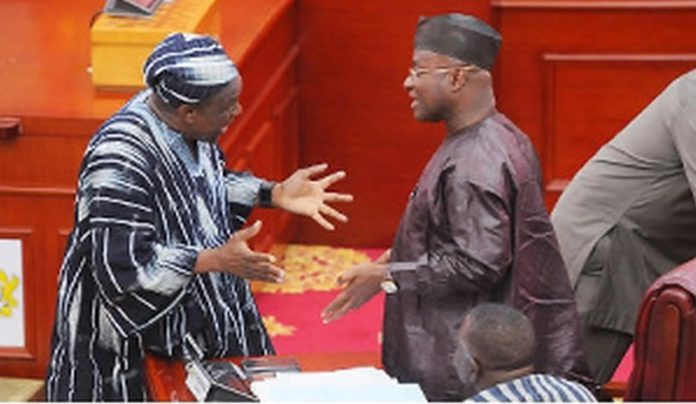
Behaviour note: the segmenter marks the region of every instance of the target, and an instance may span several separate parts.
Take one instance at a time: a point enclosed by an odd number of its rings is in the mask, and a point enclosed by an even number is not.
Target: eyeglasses
[[[479,69],[478,67],[472,64],[455,64],[447,66],[423,67],[419,67],[413,66],[409,68],[409,77],[413,79],[418,78],[426,74],[435,72],[440,71],[448,71],[452,69],[458,68],[462,68],[466,71],[475,71]]]

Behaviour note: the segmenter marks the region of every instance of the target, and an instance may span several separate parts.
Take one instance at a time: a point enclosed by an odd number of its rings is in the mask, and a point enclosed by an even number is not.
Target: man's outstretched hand
[[[347,217],[343,214],[329,205],[328,202],[349,202],[353,201],[353,196],[349,194],[330,192],[328,188],[345,177],[346,173],[342,171],[338,171],[315,180],[311,178],[327,170],[328,165],[324,163],[299,169],[282,182],[273,187],[272,194],[273,205],[292,213],[310,217],[327,230],[334,230],[335,226],[324,216],[330,217],[341,222],[347,222]]]
[[[225,244],[220,247],[201,251],[196,262],[195,272],[199,273],[214,272],[228,272],[249,280],[254,280],[278,283],[283,281],[284,271],[280,268],[274,265],[276,258],[271,254],[256,252],[250,249],[247,243],[248,240],[258,234],[262,226],[261,222],[257,221],[252,226],[239,230],[232,235]]]
[[[381,289],[381,283],[385,278],[387,270],[387,264],[391,250],[387,250],[380,258],[373,262],[352,267],[339,276],[338,282],[339,286],[345,286],[345,289],[328,305],[324,309],[321,314],[324,323],[328,323],[336,320],[342,317],[351,310],[357,309],[377,294]]]

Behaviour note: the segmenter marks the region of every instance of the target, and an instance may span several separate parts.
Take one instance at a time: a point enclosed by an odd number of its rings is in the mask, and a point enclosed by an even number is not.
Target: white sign
[[[22,244],[21,240],[8,239],[0,239],[0,331],[0,347],[16,347],[25,348],[25,342],[23,280],[22,249]]]

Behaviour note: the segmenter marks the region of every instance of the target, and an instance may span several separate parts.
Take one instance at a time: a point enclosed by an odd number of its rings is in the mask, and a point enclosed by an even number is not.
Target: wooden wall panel
[[[426,0],[422,1],[380,1],[302,0],[300,4],[301,31],[300,96],[300,160],[303,165],[326,161],[334,169],[345,169],[349,175],[336,188],[354,194],[356,200],[351,204],[339,207],[348,214],[350,222],[329,233],[313,223],[302,221],[296,238],[297,242],[360,246],[390,246],[408,195],[424,165],[444,136],[444,127],[419,123],[412,118],[408,97],[402,85],[411,62],[413,33],[419,16],[455,11],[472,13],[487,19],[490,12],[489,1]]]
[[[228,167],[240,171],[250,171],[263,178],[280,180],[286,178],[297,168],[299,135],[298,120],[299,109],[298,70],[300,51],[298,44],[298,10],[295,1],[285,0],[275,4],[263,31],[257,33],[250,48],[245,52],[239,66],[244,85],[241,101],[243,113],[221,140],[220,144],[228,159]],[[295,231],[295,218],[289,214],[278,210],[257,210],[251,216],[250,223],[259,218],[264,223],[261,233],[251,240],[252,247],[268,251],[274,243],[288,241]],[[222,40],[233,48],[238,34],[223,31]]]
[[[22,290],[23,298],[12,312],[17,312],[21,311],[25,320],[24,327],[24,346],[4,347],[0,346],[0,357],[22,360],[35,360],[37,357],[37,345],[36,343],[37,325],[35,320],[37,316],[37,307],[41,307],[37,304],[37,283],[36,274],[29,270],[35,263],[35,255],[36,247],[34,234],[36,230],[31,228],[9,227],[0,227],[0,239],[20,240],[21,244],[22,254],[21,260],[22,264],[21,278],[22,282],[19,286]],[[19,297],[13,296],[16,300]]]
[[[0,205],[2,209],[0,216],[0,238],[21,239],[23,243],[24,309],[26,344],[25,350],[8,349],[0,347],[0,375],[8,376],[40,378],[44,376],[45,368],[49,355],[49,343],[52,329],[55,307],[57,277],[65,246],[66,237],[59,229],[70,228],[74,195],[60,190],[35,193],[25,188],[22,193],[8,192],[4,189],[0,189]],[[26,213],[26,207],[31,207],[31,211]]]
[[[345,245],[389,245],[408,193],[423,165],[443,136],[442,127],[417,123],[411,118],[402,84],[410,58],[412,32],[418,15],[454,11],[470,12],[491,21],[504,37],[500,58],[494,77],[499,107],[529,135],[539,152],[545,171],[549,208],[578,167],[658,93],[670,81],[693,66],[688,56],[694,52],[696,28],[696,1],[598,0],[569,1],[559,0],[499,0],[475,2],[344,2],[320,0],[301,1],[301,140],[300,158],[304,164],[325,161],[350,173],[340,187],[355,194],[357,200],[346,209],[351,222],[329,235],[311,224],[302,223],[297,241]]]
[[[634,10],[677,9],[683,9],[695,6],[696,1],[692,0],[491,0],[492,6],[508,9],[552,9],[587,10],[615,10],[619,9]]]
[[[583,162],[595,152],[596,148],[612,137],[676,76],[696,66],[692,58],[696,43],[696,1],[620,1],[494,0],[493,19],[504,37],[496,79],[499,107],[530,136],[540,155],[546,176],[547,206],[551,209],[563,187]]]
[[[28,377],[43,377],[49,354],[49,342],[52,329],[55,307],[57,275],[65,247],[67,229],[71,228],[74,191],[80,160],[90,134],[95,130],[100,122],[89,119],[79,123],[74,120],[56,120],[52,118],[27,118],[22,119],[22,133],[16,138],[0,140],[0,237],[23,239],[24,305],[26,348],[22,350],[0,348],[0,375]]]
[[[696,65],[696,54],[686,55],[648,55],[642,54],[620,55],[546,54],[542,56],[543,88],[542,111],[544,122],[540,146],[544,163],[544,175],[547,185],[547,200],[553,204],[576,171],[605,143],[617,133],[655,97],[665,88],[665,80],[670,80]]]

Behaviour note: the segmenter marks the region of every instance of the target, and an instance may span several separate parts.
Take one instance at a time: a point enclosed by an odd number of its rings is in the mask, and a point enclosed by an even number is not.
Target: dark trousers
[[[603,384],[610,380],[612,376],[632,342],[634,338],[631,334],[615,330],[594,326],[588,324],[588,317],[595,308],[595,304],[600,287],[600,282],[603,271],[604,258],[610,241],[609,237],[605,236],[598,242],[582,270],[575,288],[577,306],[582,322],[583,341],[588,364],[597,384]]]

